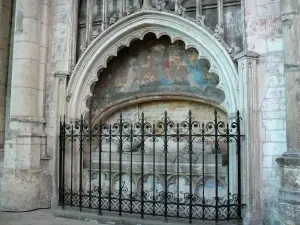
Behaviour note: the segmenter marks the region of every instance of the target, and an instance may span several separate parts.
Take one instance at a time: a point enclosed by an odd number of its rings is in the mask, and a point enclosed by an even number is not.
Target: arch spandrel
[[[197,49],[201,57],[208,59],[211,64],[211,71],[219,74],[220,80],[218,87],[225,92],[225,100],[221,105],[229,112],[233,112],[237,110],[237,88],[236,90],[237,71],[233,62],[225,47],[217,40],[204,28],[183,17],[165,12],[155,11],[141,11],[125,18],[119,21],[97,37],[90,45],[81,57],[75,68],[70,80],[67,90],[67,94],[71,96],[70,100],[67,104],[67,114],[69,118],[79,118],[81,114],[85,114],[89,111],[86,101],[92,96],[91,87],[98,79],[97,72],[102,69],[106,68],[108,59],[114,56],[117,56],[118,50],[121,46],[129,46],[132,40],[137,39],[142,39],[148,33],[154,33],[158,39],[162,35],[170,36],[172,42],[179,40],[183,40],[187,49],[192,47]]]

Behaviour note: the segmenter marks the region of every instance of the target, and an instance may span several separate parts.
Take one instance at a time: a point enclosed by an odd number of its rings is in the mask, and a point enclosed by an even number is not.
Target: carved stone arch
[[[211,65],[211,71],[218,74],[220,81],[218,87],[225,92],[225,100],[221,105],[230,113],[237,111],[238,97],[236,85],[238,77],[235,65],[232,59],[228,53],[224,44],[215,39],[208,29],[201,26],[190,20],[171,13],[158,11],[149,11],[145,10],[131,15],[119,21],[98,36],[90,45],[81,57],[74,70],[67,89],[67,96],[72,96],[66,106],[66,113],[69,119],[79,118],[82,114],[86,114],[89,110],[87,106],[87,100],[92,96],[91,87],[98,80],[97,73],[100,69],[106,68],[108,59],[117,55],[118,51],[121,46],[129,46],[132,40],[137,39],[142,39],[148,33],[154,33],[158,38],[163,35],[167,35],[171,38],[172,42],[179,39],[185,43],[186,48],[192,47],[197,49],[201,57],[208,59]]]

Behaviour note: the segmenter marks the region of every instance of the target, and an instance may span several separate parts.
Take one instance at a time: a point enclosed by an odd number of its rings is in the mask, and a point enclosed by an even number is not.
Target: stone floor
[[[94,224],[101,225],[95,221],[83,221],[75,220],[71,219],[59,218],[53,216],[50,210],[37,210],[37,211],[22,213],[14,213],[0,212],[0,225],[96,225]]]
[[[131,224],[140,225],[145,224],[140,220],[134,223],[130,222],[118,223],[120,222],[106,222],[105,224],[97,222],[97,220],[86,220],[80,219],[82,220],[68,219],[67,218],[73,218],[66,214],[66,218],[57,217],[53,216],[53,213],[49,210],[36,210],[36,211],[21,213],[0,212],[0,225],[107,225],[120,224],[127,225]],[[157,225],[166,224],[173,225],[176,224],[170,221],[168,223],[163,223],[155,221],[150,222],[146,224]],[[224,223],[220,222],[219,225],[242,225],[239,223],[232,223],[228,222]],[[216,223],[212,222],[203,223],[199,222],[193,224],[211,225]],[[186,222],[175,223],[178,225],[186,225],[190,223]],[[127,220],[127,218],[124,219]]]

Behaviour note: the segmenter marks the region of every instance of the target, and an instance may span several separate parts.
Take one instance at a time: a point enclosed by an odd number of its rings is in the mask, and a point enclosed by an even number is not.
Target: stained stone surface
[[[1,207],[10,210],[26,210],[49,206],[51,197],[51,185],[49,188],[49,173],[43,170],[41,156],[45,154],[45,138],[44,125],[45,121],[44,116],[44,97],[46,65],[46,59],[48,48],[47,36],[48,22],[48,14],[49,6],[48,1],[17,0],[15,3],[14,28],[12,32],[14,36],[11,51],[12,55],[11,60],[11,71],[9,79],[11,83],[10,91],[12,103],[8,112],[9,118],[7,122],[7,133],[5,143],[5,154],[3,176],[1,191]]]
[[[258,106],[259,122],[259,144],[260,148],[254,158],[250,159],[257,162],[256,172],[255,176],[257,179],[250,184],[257,190],[261,190],[255,196],[251,206],[251,213],[253,218],[260,218],[261,223],[252,223],[255,224],[262,224],[263,216],[266,224],[272,225],[279,220],[277,211],[278,201],[278,191],[280,187],[280,172],[279,167],[275,161],[278,157],[286,151],[286,107],[285,103],[286,99],[285,90],[283,42],[282,33],[282,27],[280,11],[280,1],[262,0],[245,0],[245,35],[248,50],[256,52],[260,54],[258,65],[258,83],[257,92],[259,100]],[[254,96],[247,96],[250,99]]]
[[[11,17],[11,9],[12,5],[11,0],[6,0],[4,1],[0,1],[0,147],[1,149],[4,145],[5,122],[6,102],[6,98],[8,75],[9,48],[10,35]]]

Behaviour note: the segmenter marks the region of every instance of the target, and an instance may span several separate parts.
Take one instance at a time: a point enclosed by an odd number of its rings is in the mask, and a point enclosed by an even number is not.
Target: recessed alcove
[[[150,33],[145,36],[143,40],[133,40],[129,47],[124,47],[120,49],[117,56],[108,61],[107,68],[103,69],[98,72],[98,81],[93,88],[93,95],[90,104],[90,122],[94,124],[105,118],[124,107],[138,103],[155,101],[156,102],[167,100],[187,100],[201,102],[219,107],[225,98],[224,92],[218,88],[219,80],[219,76],[215,73],[210,71],[210,62],[195,49],[193,48],[186,49],[185,43],[179,40],[172,42],[168,36],[162,36],[158,40],[154,34]]]

